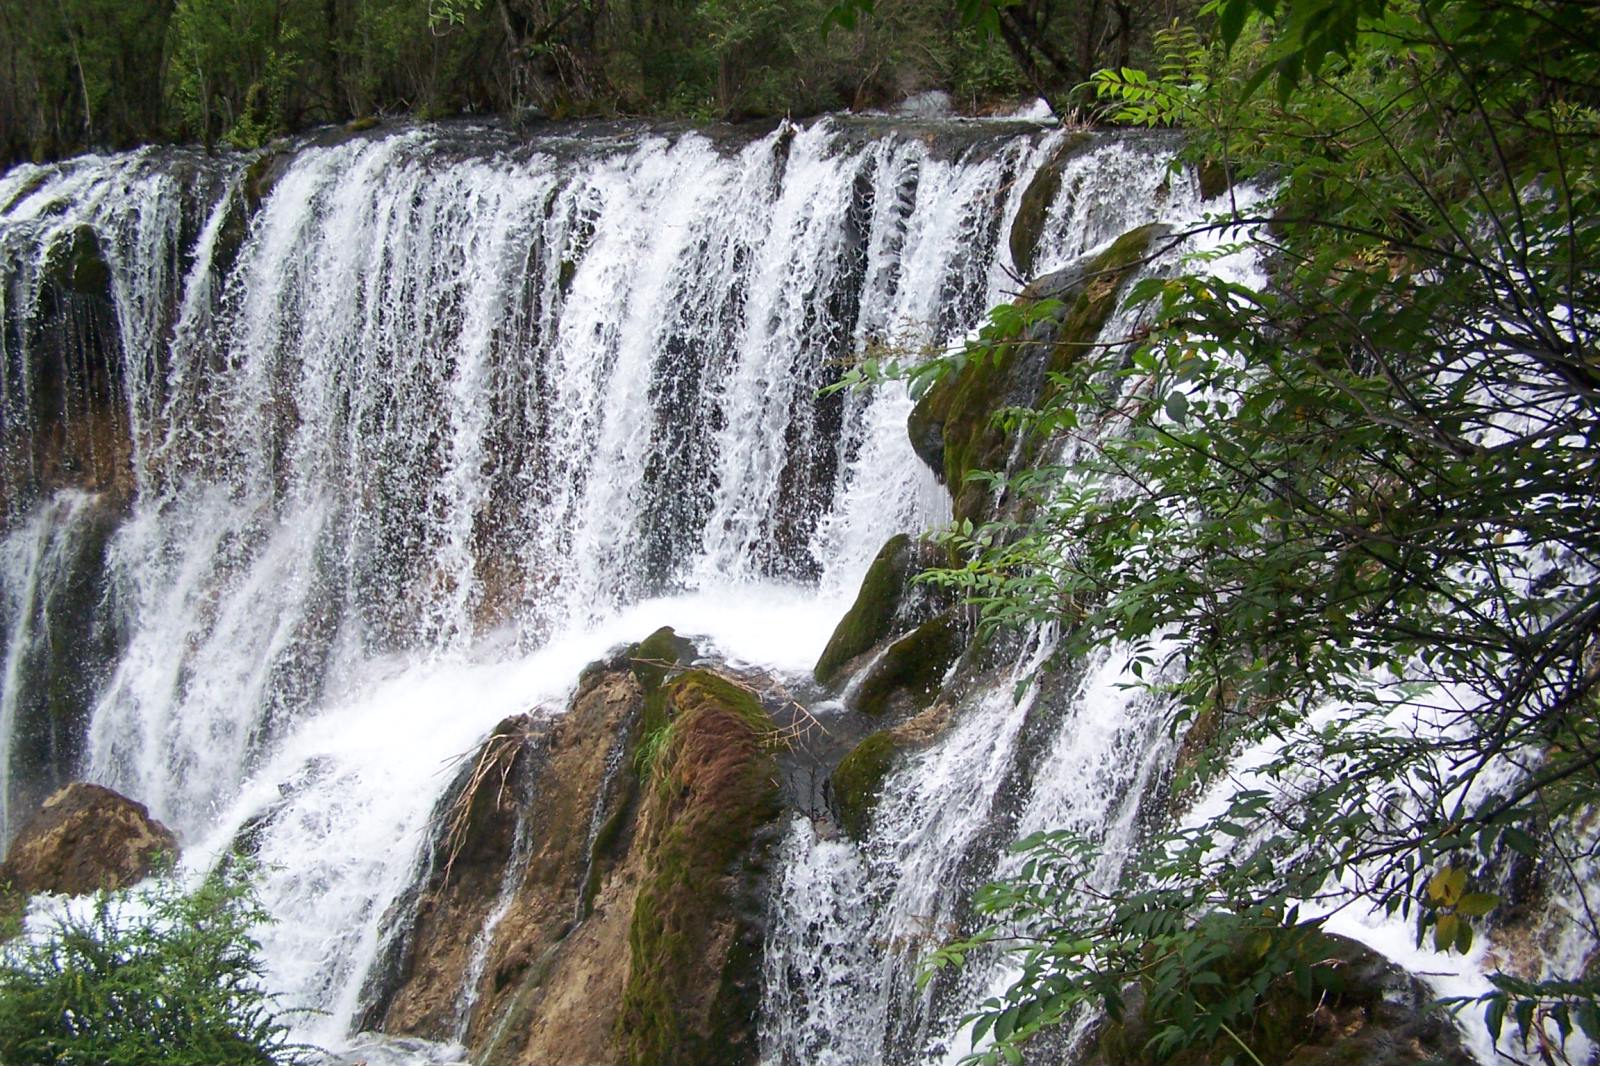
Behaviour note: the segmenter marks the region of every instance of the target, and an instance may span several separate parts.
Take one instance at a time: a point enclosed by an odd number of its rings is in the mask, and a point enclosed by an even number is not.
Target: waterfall
[[[1017,286],[1004,237],[1025,185],[1067,134],[1020,121],[906,124],[827,119],[752,136],[605,124],[526,137],[470,123],[309,140],[249,157],[152,150],[13,170],[0,178],[0,404],[6,497],[0,609],[6,668],[0,737],[35,731],[47,673],[37,654],[43,604],[93,542],[93,586],[60,643],[102,626],[98,655],[51,665],[84,677],[76,749],[50,754],[52,777],[12,755],[0,772],[0,836],[48,782],[73,773],[134,795],[177,832],[197,869],[246,835],[261,858],[264,901],[279,920],[263,934],[271,981],[287,1003],[316,1010],[302,1035],[337,1046],[358,1010],[363,975],[379,951],[381,917],[412,876],[430,810],[456,762],[508,713],[559,713],[583,663],[664,623],[705,638],[728,658],[797,674],[808,669],[877,549],[890,534],[936,527],[949,503],[906,442],[907,395],[822,392],[869,345],[909,351],[953,343]],[[1160,153],[1110,144],[1133,159],[1160,184]],[[1067,181],[1062,197],[1116,199]]]
[[[51,787],[78,775],[135,796],[177,832],[196,871],[246,839],[260,859],[268,978],[285,1003],[308,1009],[296,1036],[332,1048],[348,1045],[391,908],[411,886],[436,804],[464,758],[510,714],[560,715],[584,665],[667,624],[723,657],[793,679],[807,674],[884,540],[945,522],[950,498],[909,447],[906,390],[828,391],[860,351],[913,354],[957,343],[1023,285],[1006,238],[1020,211],[1041,209],[1032,275],[1048,273],[1148,221],[1193,222],[1212,209],[1164,136],[1079,136],[1033,123],[835,119],[718,134],[620,123],[557,126],[529,135],[469,122],[307,139],[246,157],[151,149],[0,174],[0,842]],[[972,890],[1013,868],[1006,845],[1027,832],[1066,825],[1098,840],[1109,884],[1152,815],[1148,800],[1174,755],[1161,700],[1123,686],[1126,652],[1117,648],[1048,676],[1060,635],[1047,626],[1018,637],[989,674],[952,687],[948,730],[895,766],[859,844],[800,814],[786,824],[774,873],[762,995],[762,1059],[777,1063],[951,1063],[970,1049],[958,1019],[1013,976],[993,958],[918,986],[917,953],[969,925]],[[1031,180],[1057,167],[1047,204],[1024,204]],[[1136,323],[1122,312],[1104,335],[1125,336]]]

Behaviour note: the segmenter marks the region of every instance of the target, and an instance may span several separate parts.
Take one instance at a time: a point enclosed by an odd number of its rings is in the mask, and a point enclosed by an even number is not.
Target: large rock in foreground
[[[176,859],[179,850],[175,836],[165,826],[151,818],[145,806],[104,787],[75,781],[50,796],[16,836],[0,869],[0,883],[8,883],[19,898],[44,892],[75,895],[126,887],[148,877],[160,861]]]
[[[1335,934],[1310,933],[1304,939],[1305,962],[1316,977],[1317,989],[1307,996],[1283,979],[1266,988],[1249,1023],[1237,1037],[1250,1047],[1255,1061],[1296,1066],[1469,1066],[1475,1061],[1462,1045],[1460,1035],[1428,986],[1365,946]],[[1151,1018],[1142,989],[1130,988],[1123,1020],[1104,1025],[1088,1066],[1136,1066],[1150,1061],[1150,1044],[1165,1021]],[[1208,1066],[1212,1063],[1244,1060],[1235,1038],[1220,1036],[1212,1046],[1187,1045],[1165,1060],[1173,1066]],[[1225,960],[1223,968],[1236,967],[1238,979],[1246,980],[1253,959],[1242,953],[1237,960]]]
[[[386,918],[395,936],[368,989],[361,1024],[393,1035],[462,1040],[475,1062],[739,1066],[756,1061],[756,1003],[764,928],[765,868],[780,807],[780,773],[773,754],[781,731],[756,693],[740,678],[699,665],[693,646],[665,630],[584,672],[567,712],[507,720],[463,768],[438,811],[416,888]]]

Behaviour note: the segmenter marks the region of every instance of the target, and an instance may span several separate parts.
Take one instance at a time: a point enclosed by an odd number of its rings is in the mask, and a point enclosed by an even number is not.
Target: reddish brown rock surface
[[[163,857],[176,858],[179,848],[175,837],[165,826],[151,818],[145,806],[104,787],[75,781],[50,796],[19,832],[0,867],[0,884],[9,884],[11,893],[18,899],[37,893],[87,894],[98,890],[124,888],[147,877]]]

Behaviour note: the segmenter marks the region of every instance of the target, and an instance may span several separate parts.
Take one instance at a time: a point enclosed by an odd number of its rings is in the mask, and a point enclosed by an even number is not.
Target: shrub
[[[8,1063],[177,1064],[278,1064],[304,1061],[306,1049],[289,1043],[282,1013],[263,985],[254,927],[268,918],[254,893],[248,872],[236,866],[214,873],[192,891],[184,891],[170,875],[135,891],[99,894],[87,908],[68,908],[46,930],[15,940],[0,953],[0,1060]]]

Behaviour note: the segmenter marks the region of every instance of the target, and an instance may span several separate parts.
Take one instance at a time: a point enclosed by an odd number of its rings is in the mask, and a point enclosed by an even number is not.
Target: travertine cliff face
[[[589,1063],[753,1062],[761,939],[762,872],[779,799],[775,725],[753,691],[726,673],[688,666],[694,650],[666,630],[587,671],[565,714],[521,716],[502,723],[463,769],[437,812],[427,868],[414,895],[388,917],[403,930],[370,994],[365,1024],[391,1033],[465,1040],[475,1061]]]

